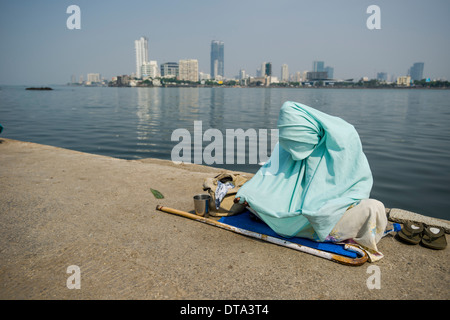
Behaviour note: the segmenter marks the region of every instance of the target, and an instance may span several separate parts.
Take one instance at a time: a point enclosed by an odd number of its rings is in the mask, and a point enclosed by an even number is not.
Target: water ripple
[[[179,128],[185,128],[193,135],[194,121],[201,121],[203,132],[209,128],[219,129],[224,135],[226,129],[276,129],[279,110],[283,102],[289,100],[303,103],[327,113],[340,117],[353,124],[359,133],[374,176],[374,185],[371,196],[384,202],[387,207],[396,207],[450,220],[450,183],[450,90],[359,90],[313,89],[274,89],[266,88],[244,89],[222,88],[90,88],[58,87],[50,92],[37,92],[27,91],[22,87],[2,87],[0,94],[0,122],[5,128],[1,136],[9,138],[46,144],[87,152],[128,159],[135,159],[151,157],[170,160],[172,148],[179,142],[171,140],[172,131]],[[257,172],[258,165],[232,165],[222,164],[214,166],[235,170]]]

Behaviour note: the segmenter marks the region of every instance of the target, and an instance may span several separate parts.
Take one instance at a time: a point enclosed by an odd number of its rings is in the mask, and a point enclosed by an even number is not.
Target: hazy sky
[[[134,40],[145,35],[149,40],[149,58],[160,63],[188,58],[199,59],[199,71],[210,73],[210,43],[214,38],[225,42],[225,76],[234,77],[242,67],[253,76],[263,61],[272,62],[274,76],[280,76],[281,64],[288,64],[290,73],[311,70],[313,60],[323,60],[326,66],[333,66],[335,78],[376,77],[376,72],[386,72],[391,75],[403,76],[414,62],[425,62],[424,77],[450,79],[450,0],[417,1],[413,0],[312,0],[308,1],[298,0],[137,0],[118,1],[82,0],[0,0],[0,84],[56,84],[69,82],[72,74],[86,77],[86,73],[99,73],[106,78],[135,72]],[[69,30],[65,24],[69,16],[65,11],[73,3],[81,8],[81,30]],[[381,30],[369,30],[365,24],[370,14],[366,13],[368,5],[378,5],[381,10]]]

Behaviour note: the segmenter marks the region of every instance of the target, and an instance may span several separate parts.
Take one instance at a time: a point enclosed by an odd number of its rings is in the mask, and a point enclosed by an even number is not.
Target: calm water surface
[[[374,176],[374,185],[371,196],[384,202],[386,207],[406,209],[426,215],[450,220],[450,90],[289,89],[249,88],[99,88],[55,86],[53,91],[26,91],[24,87],[3,86],[0,90],[0,123],[5,127],[1,137],[33,142],[126,159],[152,158],[171,159],[171,152],[178,141],[171,141],[172,132],[179,128],[186,128],[193,135],[194,121],[202,121],[203,132],[209,128],[219,129],[225,135],[226,129],[275,129],[279,110],[283,102],[288,100],[300,102],[322,111],[342,118],[354,125],[359,133]],[[258,165],[215,165],[232,170],[257,171]],[[211,142],[204,142],[202,146],[206,146]]]

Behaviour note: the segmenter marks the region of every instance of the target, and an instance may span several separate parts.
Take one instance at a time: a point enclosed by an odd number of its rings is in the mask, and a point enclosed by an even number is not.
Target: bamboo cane
[[[357,258],[352,258],[328,252],[291,242],[278,238],[244,229],[222,223],[218,221],[183,211],[159,205],[157,205],[156,210],[181,216],[211,225],[243,235],[262,240],[271,243],[290,248],[299,251],[311,254],[328,260],[347,265],[355,266],[359,266],[365,263],[369,259],[366,253],[355,245],[346,244],[344,248],[350,251],[356,252],[358,256]]]

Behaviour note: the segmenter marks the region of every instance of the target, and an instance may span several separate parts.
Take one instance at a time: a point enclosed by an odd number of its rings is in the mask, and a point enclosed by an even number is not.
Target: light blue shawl
[[[373,182],[371,171],[367,160],[363,152],[359,136],[354,127],[342,119],[324,113],[302,104],[288,101],[284,103],[280,111],[278,123],[279,141],[275,147],[269,160],[255,175],[252,179],[244,184],[235,196],[240,199],[240,203],[247,202],[251,208],[255,210],[259,217],[281,236],[291,237],[303,230],[312,227],[315,232],[315,238],[321,242],[325,239],[349,206],[369,197]]]

